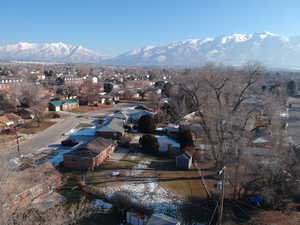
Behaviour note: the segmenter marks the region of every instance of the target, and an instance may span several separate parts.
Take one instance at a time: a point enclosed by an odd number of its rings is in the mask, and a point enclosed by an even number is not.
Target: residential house
[[[23,108],[21,109],[17,112],[19,116],[23,119],[27,120],[31,119],[30,120],[35,118],[35,116],[34,112],[30,109]]]
[[[63,100],[56,100],[50,101],[49,106],[49,110],[54,111],[63,111],[70,110],[75,108],[79,108],[79,100],[75,99],[67,99]]]
[[[23,120],[20,116],[13,113],[10,113],[6,115],[9,120],[12,121],[13,121],[13,125],[15,125],[22,124],[23,122]]]
[[[0,77],[0,90],[8,90],[16,86],[20,85],[23,81],[22,79],[9,77]]]
[[[92,170],[100,165],[108,158],[112,155],[115,149],[115,144],[113,140],[104,138],[98,137],[84,146],[78,149],[68,153],[64,154],[64,160],[63,165],[68,168],[81,169],[88,169]]]
[[[163,127],[163,131],[170,137],[177,137],[177,136],[179,132],[179,126],[174,124],[168,124],[167,126]]]
[[[130,211],[126,212],[126,222],[131,225],[146,225],[146,224],[148,217],[145,215],[140,213],[134,212],[128,212]]]
[[[0,129],[2,130],[11,126],[14,125],[14,122],[8,119],[7,115],[3,115],[1,116],[0,117]]]
[[[145,115],[149,115],[153,116],[154,114],[154,113],[149,111],[136,109],[131,109],[133,110],[129,110],[125,112],[127,114],[128,120],[126,120],[130,123],[137,123],[140,118]]]
[[[252,143],[253,147],[260,148],[271,148],[273,147],[273,143],[271,137],[266,136],[264,137],[259,137],[252,141]]]
[[[117,139],[121,138],[124,134],[125,133],[124,126],[124,122],[122,119],[116,118],[111,118],[104,122],[96,131],[96,135],[101,137],[108,138]]]
[[[185,152],[181,154],[176,157],[176,167],[180,169],[184,169],[187,170],[191,168],[192,164],[192,160],[193,158],[191,153],[187,151],[185,151]]]

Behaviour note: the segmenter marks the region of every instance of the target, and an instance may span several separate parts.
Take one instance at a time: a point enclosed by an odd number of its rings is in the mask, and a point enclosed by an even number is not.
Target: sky
[[[300,35],[300,0],[294,0],[17,0],[0,0],[0,45],[23,41],[36,43],[63,42],[67,44],[80,45],[103,54],[116,55],[134,49],[150,45],[162,45],[174,41],[196,38],[213,37],[234,33],[254,33],[266,31],[283,35],[294,36]]]

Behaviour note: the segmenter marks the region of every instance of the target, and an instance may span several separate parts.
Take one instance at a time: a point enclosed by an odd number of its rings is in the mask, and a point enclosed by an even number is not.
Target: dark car
[[[19,131],[18,130],[11,128],[3,130],[2,129],[2,133],[5,134],[10,135],[15,134]]]
[[[63,140],[61,143],[63,146],[72,147],[78,144],[77,142],[71,139],[65,139],[67,140]]]

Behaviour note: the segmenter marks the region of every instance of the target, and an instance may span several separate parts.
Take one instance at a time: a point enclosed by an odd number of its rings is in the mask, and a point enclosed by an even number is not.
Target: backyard
[[[129,153],[118,159],[112,158],[104,163],[101,167],[87,173],[76,173],[79,179],[84,179],[84,188],[87,192],[109,199],[117,193],[126,193],[131,200],[139,202],[161,213],[165,212],[176,215],[179,206],[186,198],[206,198],[206,193],[200,178],[198,170],[178,170],[175,166],[175,160],[160,158],[139,153]],[[210,169],[212,165],[209,163],[203,164],[202,172],[206,178],[206,184],[210,190],[214,190],[214,187],[217,182],[213,177],[214,171]],[[113,176],[114,173],[118,175]]]

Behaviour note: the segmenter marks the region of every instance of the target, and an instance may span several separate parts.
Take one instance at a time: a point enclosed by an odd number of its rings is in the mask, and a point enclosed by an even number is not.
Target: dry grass
[[[16,139],[16,136],[14,134],[12,135],[1,134],[0,137],[0,143],[6,143],[12,141]]]
[[[70,117],[70,115],[60,112],[58,112],[50,111],[46,113],[45,116],[45,117],[50,119],[54,118],[54,116],[58,115],[59,117],[59,119],[64,119]]]
[[[28,123],[24,124],[24,128],[19,129],[20,134],[21,133],[30,134],[34,134],[42,131],[46,129],[55,124],[55,122],[46,120],[46,121],[41,122],[39,126],[38,125],[36,122],[26,122]]]
[[[172,192],[181,197],[189,197],[206,198],[206,193],[202,184],[198,170],[178,170],[175,166],[175,160],[163,159],[158,157],[148,156],[139,157],[134,159],[129,155],[119,161],[106,161],[103,165],[92,172],[89,172],[86,179],[88,185],[98,188],[102,188],[112,186],[117,186],[134,182],[144,181],[147,178],[152,178],[156,180],[161,187]],[[214,185],[218,182],[213,179],[214,171],[211,170],[212,164],[210,163],[202,163],[202,172],[206,179],[206,184],[212,193],[215,189]],[[144,169],[136,175],[132,175],[131,172],[133,167],[143,160],[151,162],[150,168]],[[112,177],[111,175],[113,171],[119,171],[120,175],[117,177]]]
[[[74,108],[76,109],[69,110],[69,112],[78,113],[78,114],[85,113],[97,110],[110,108],[113,106],[111,105],[103,105],[105,104],[98,106],[81,106],[78,108]]]

